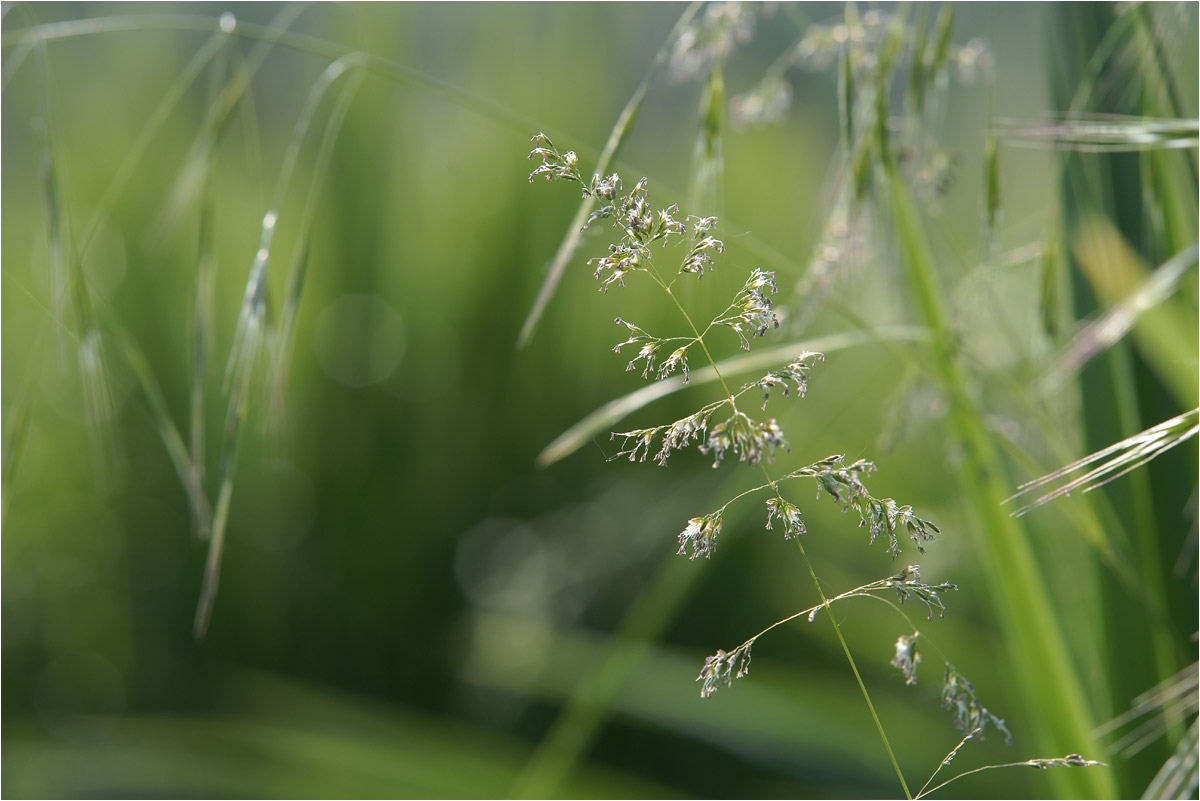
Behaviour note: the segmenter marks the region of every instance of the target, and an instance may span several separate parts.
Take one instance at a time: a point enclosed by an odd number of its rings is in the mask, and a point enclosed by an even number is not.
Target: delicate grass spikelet
[[[911,635],[900,635],[895,645],[895,655],[891,661],[892,665],[902,671],[905,676],[905,684],[914,686],[917,682],[916,670],[922,659],[921,655],[916,646],[919,632],[915,632]]]
[[[715,655],[706,658],[705,664],[696,681],[702,681],[701,698],[709,698],[723,685],[727,687],[731,686],[734,679],[743,677],[748,674],[751,657],[752,640],[729,653],[719,649]]]
[[[1003,720],[993,714],[979,702],[972,684],[953,667],[948,665],[941,694],[943,707],[951,710],[955,723],[959,730],[965,732],[977,730],[979,739],[983,739],[982,731],[989,722],[1006,736],[1006,741],[1011,743],[1012,737]]]
[[[699,556],[710,558],[716,547],[716,539],[721,530],[722,520],[722,509],[712,514],[690,519],[687,525],[678,538],[680,545],[677,554],[682,555],[687,554],[692,561]],[[689,547],[691,552],[688,554]]]

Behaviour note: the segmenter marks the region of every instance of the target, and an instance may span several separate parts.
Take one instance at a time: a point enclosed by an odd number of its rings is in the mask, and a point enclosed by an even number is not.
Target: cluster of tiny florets
[[[727,309],[728,314],[717,319],[714,323],[728,328],[738,335],[743,350],[750,350],[750,338],[764,335],[770,328],[778,328],[779,320],[772,310],[772,303],[770,296],[778,293],[774,272],[755,269],[733,302]]]
[[[779,370],[769,372],[754,385],[763,391],[763,401],[762,408],[765,410],[772,389],[780,386],[785,397],[790,397],[789,380],[794,387],[798,398],[803,398],[807,391],[807,381],[811,371],[812,363],[825,360],[823,354],[806,351]]]
[[[748,674],[751,657],[751,649],[753,640],[730,652],[719,649],[715,655],[706,658],[705,664],[696,681],[702,681],[701,698],[708,698],[722,686],[730,687],[734,678],[741,678]]]
[[[639,361],[643,363],[642,378],[649,378],[652,374],[660,380],[670,375],[678,369],[682,368],[684,383],[688,383],[689,371],[686,352],[698,341],[694,338],[660,338],[649,334],[635,324],[618,317],[613,322],[626,327],[631,332],[629,338],[615,346],[612,351],[619,353],[624,347],[632,345],[638,346],[638,351],[634,358],[627,364],[626,371],[633,371]],[[665,352],[670,348],[667,357],[656,367],[657,360],[661,352]],[[671,349],[670,345],[681,340],[685,343]]]
[[[1007,742],[1011,742],[1012,737],[1003,720],[993,714],[979,702],[972,684],[953,667],[948,665],[941,696],[943,706],[951,710],[957,728],[964,732],[980,730],[978,738],[983,740],[982,729],[989,723],[1005,734]]]
[[[863,459],[846,466],[840,456],[834,456],[812,466],[793,472],[791,476],[809,476],[817,479],[818,497],[824,490],[846,511],[853,509],[860,515],[860,526],[869,528],[871,545],[881,533],[888,538],[888,551],[894,558],[900,554],[900,548],[896,533],[902,526],[917,545],[918,552],[924,552],[924,543],[933,539],[941,531],[936,525],[915,515],[911,506],[902,506],[890,498],[879,499],[871,495],[860,478],[876,470],[874,464]]]
[[[682,555],[687,554],[692,561],[700,556],[710,558],[716,547],[716,539],[721,530],[722,520],[722,510],[709,515],[690,519],[685,528],[678,536],[680,545],[677,554]]]
[[[799,508],[778,496],[767,500],[768,513],[765,528],[772,529],[773,518],[778,517],[783,526],[785,538],[789,539],[806,533],[806,529],[801,517]]]
[[[919,633],[915,633],[911,635],[901,635],[895,645],[895,655],[891,661],[892,665],[904,672],[906,685],[915,685],[917,681],[916,670],[922,659],[921,655],[916,646]]]

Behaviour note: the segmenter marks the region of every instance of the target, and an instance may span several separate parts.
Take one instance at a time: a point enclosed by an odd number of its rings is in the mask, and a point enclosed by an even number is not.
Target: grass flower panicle
[[[774,272],[754,268],[730,304],[703,327],[697,327],[672,291],[671,282],[686,273],[702,277],[725,247],[709,232],[717,225],[716,217],[689,217],[691,246],[669,281],[654,263],[650,245],[686,234],[677,205],[656,211],[649,202],[647,179],[641,178],[629,193],[622,193],[620,179],[615,174],[585,183],[573,152],[560,153],[544,135],[538,135],[531,156],[541,156],[542,164],[529,176],[579,182],[585,194],[603,201],[587,223],[609,218],[621,233],[619,240],[608,245],[608,255],[590,260],[602,292],[632,273],[644,273],[666,293],[685,318],[691,334],[664,338],[618,316],[613,323],[626,328],[630,335],[612,349],[637,348],[625,370],[641,367],[642,377],[662,380],[680,369],[688,382],[687,354],[699,344],[727,395],[672,423],[611,433],[610,440],[621,439],[620,447],[611,458],[645,461],[653,453],[655,463],[665,467],[671,453],[694,444],[718,466],[730,455],[763,471],[768,483],[743,492],[713,512],[690,518],[677,536],[679,556],[712,558],[721,532],[725,510],[735,499],[768,489],[766,529],[780,522],[785,539],[796,540],[807,531],[799,507],[780,495],[781,482],[807,477],[817,482],[817,497],[827,492],[844,511],[854,509],[870,534],[869,544],[885,535],[892,559],[900,554],[899,531],[906,531],[919,550],[939,533],[938,527],[892,499],[873,497],[862,480],[877,468],[864,458],[847,465],[839,454],[772,479],[766,468],[778,450],[789,446],[776,419],[755,420],[739,408],[738,399],[755,388],[763,393],[763,411],[776,388],[786,397],[805,397],[812,368],[824,355],[805,350],[788,363],[731,392],[705,339],[713,328],[725,328],[737,335],[740,347],[749,351],[751,340],[780,325],[771,300],[778,290]],[[959,589],[953,583],[928,584],[921,581],[918,565],[910,565],[898,573],[827,599],[809,563],[822,603],[777,622],[735,649],[707,657],[699,677],[703,699],[748,673],[752,646],[763,633],[804,614],[811,621],[832,603],[855,597],[878,597],[885,592],[896,592],[900,604],[914,597],[926,606],[929,618],[946,613],[942,594]],[[969,682],[948,663],[942,699],[964,731],[989,723],[1008,734],[1003,722],[979,703]],[[917,632],[898,638],[892,663],[904,673],[906,684],[915,684],[920,657]],[[869,707],[874,709],[836,620],[830,616]],[[886,735],[875,719],[889,754]]]

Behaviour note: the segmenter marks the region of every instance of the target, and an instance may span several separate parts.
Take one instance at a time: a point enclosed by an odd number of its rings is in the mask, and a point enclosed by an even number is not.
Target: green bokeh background
[[[587,413],[644,383],[611,348],[621,337],[613,316],[672,326],[671,310],[639,283],[600,296],[584,260],[605,251],[596,237],[574,259],[530,347],[518,351],[515,339],[579,199],[575,187],[527,182],[529,137],[541,129],[580,153],[585,173],[683,7],[675,4],[316,4],[299,12],[292,30],[403,65],[452,91],[368,73],[350,109],[319,192],[283,418],[254,394],[240,453],[218,598],[206,639],[191,637],[206,549],[193,535],[186,501],[137,382],[110,341],[106,364],[115,412],[101,454],[90,448],[70,320],[60,318],[50,292],[42,155],[48,129],[67,229],[81,234],[141,130],[227,9],[244,23],[270,24],[282,5],[7,4],[4,8],[2,390],[6,431],[19,409],[29,422],[3,493],[3,792],[6,796],[281,796],[502,797],[515,788],[573,687],[609,654],[624,654],[590,744],[550,794],[577,797],[873,797],[898,795],[895,779],[830,626],[796,621],[757,644],[752,675],[703,702],[693,681],[705,657],[816,601],[801,557],[776,531],[763,533],[753,504],[732,508],[712,561],[675,558],[677,531],[756,480],[741,464],[715,470],[696,452],[674,456],[670,469],[604,460],[616,447],[604,436],[546,470],[535,466],[540,449]],[[878,463],[873,492],[911,504],[943,529],[920,562],[927,579],[958,583],[947,616],[922,626],[1015,734],[1011,747],[995,735],[959,754],[962,767],[1068,753],[1037,754],[987,589],[989,570],[955,476],[960,463],[933,396],[915,402],[904,364],[881,345],[839,351],[815,370],[807,398],[770,407],[789,435],[788,470],[837,452]],[[1039,289],[1036,259],[979,272],[983,142],[990,117],[1037,120],[1058,109],[1051,98],[1052,9],[1039,4],[963,4],[956,17],[954,42],[985,36],[996,67],[995,86],[950,84],[931,130],[957,161],[956,179],[928,222],[962,335],[985,368],[1008,367],[1014,347],[997,320],[1005,315],[1029,352],[1046,351],[1026,313]],[[212,65],[187,90],[137,163],[80,261],[95,299],[143,348],[178,426],[186,431],[200,200],[171,215],[168,201],[211,100]],[[796,288],[824,226],[839,133],[834,74],[792,71],[793,109],[779,126],[726,131],[721,232],[728,248],[714,273],[684,293],[694,308],[718,307],[766,257],[779,276],[782,343],[805,305]],[[211,496],[225,411],[222,375],[264,216],[300,106],[330,58],[281,45],[271,51],[222,135],[208,174],[214,204],[215,320],[206,389]],[[851,600],[837,612],[910,784],[918,786],[960,737],[937,699],[941,667],[931,652],[915,689],[887,662],[907,624],[881,605]],[[701,85],[656,81],[616,168],[629,182],[646,174],[656,202],[684,202]],[[911,321],[903,280],[881,233],[877,260],[848,268],[803,330],[805,337],[846,331],[846,308],[873,325]],[[828,500],[815,501],[803,487],[807,549],[830,592],[877,579],[899,568]],[[1039,241],[1058,192],[1054,153],[1001,145],[1005,219],[993,247],[998,253]],[[1046,578],[1066,619],[1100,632],[1090,550],[1052,506],[1030,520]],[[280,212],[268,280],[273,315],[280,307],[328,98],[319,109]],[[728,93],[743,92],[798,35],[794,16],[775,11],[726,63]],[[1065,635],[1098,724],[1129,704],[1107,692],[1111,655],[1089,651],[1096,639],[1068,625]],[[16,62],[21,34],[35,24],[163,14],[134,31],[66,36]],[[982,369],[994,429],[1026,445],[1037,461],[1012,471],[1014,483],[1058,466]],[[1045,773],[1014,769],[955,784],[961,797],[1040,796],[1053,791]],[[637,412],[631,427],[670,421],[714,397],[703,386]],[[1195,630],[1195,567],[1167,591],[1180,638]],[[1195,116],[1196,41],[1181,44],[1186,114]],[[1195,443],[1178,451],[1183,498],[1195,487]],[[1123,777],[1122,793],[1137,792],[1156,768],[1152,758]],[[803,18],[836,22],[840,4],[803,4]],[[218,60],[234,67],[254,42],[234,37]],[[1173,562],[1187,533],[1183,522],[1163,540]],[[174,30],[180,16],[206,19],[207,31]],[[631,613],[635,635],[615,635]]]

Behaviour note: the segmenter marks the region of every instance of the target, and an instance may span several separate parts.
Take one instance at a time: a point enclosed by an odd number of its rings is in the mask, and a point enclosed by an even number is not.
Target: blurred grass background
[[[558,434],[601,405],[644,384],[614,353],[614,315],[653,322],[665,309],[634,287],[599,296],[584,260],[601,252],[585,239],[527,349],[514,343],[578,200],[570,187],[527,183],[529,137],[541,129],[581,155],[586,172],[684,7],[674,4],[129,5],[16,3],[4,5],[2,379],[4,427],[2,792],[8,796],[260,796],[883,797],[899,792],[832,631],[797,621],[756,646],[753,675],[703,703],[693,680],[707,656],[814,602],[802,561],[747,508],[731,507],[716,558],[693,563],[674,557],[680,527],[756,480],[734,465],[713,472],[701,454],[675,455],[671,469],[606,462],[607,436],[544,470],[534,460]],[[1193,265],[1169,302],[1193,339],[1168,356],[1183,384],[1155,370],[1163,338],[1123,342],[1050,394],[1034,389],[1081,321],[1119,300],[1092,288],[1079,231],[1116,232],[1149,269],[1195,242],[1195,150],[1070,154],[999,140],[1003,218],[987,227],[984,143],[995,120],[1042,121],[1067,110],[1079,85],[1093,87],[1081,112],[1196,118],[1196,7],[1170,3],[1147,10],[1147,38],[1111,5],[963,4],[954,17],[953,42],[985,36],[995,78],[948,85],[921,123],[954,160],[953,182],[918,198],[982,428],[1006,459],[1010,488],[1196,405],[1175,389],[1195,384],[1196,279]],[[1165,736],[1135,756],[1087,751],[1116,741],[1060,742],[1032,706],[1014,628],[982,515],[959,484],[965,456],[920,345],[901,341],[831,352],[803,401],[773,406],[792,443],[785,469],[837,453],[878,463],[872,490],[913,506],[944,532],[920,561],[926,579],[958,583],[948,614],[923,628],[1015,734],[964,749],[955,768],[1079,752],[1114,764],[1102,784],[1029,770],[993,772],[954,785],[961,798],[1142,793],[1191,722],[1169,719]],[[1088,714],[1085,731],[1124,712],[1136,696],[1196,660],[1196,441],[1107,488],[1036,510],[1022,523]],[[778,126],[723,130],[722,231],[728,252],[687,301],[716,306],[758,265],[779,271],[782,337],[816,336],[893,323],[920,323],[885,215],[869,206],[855,222],[867,252],[820,283],[807,268],[832,206],[840,137],[836,72],[789,71],[792,109]],[[228,416],[223,378],[265,213],[279,211],[266,276],[266,320],[285,319],[292,265],[305,264],[283,405],[272,405],[262,360],[239,433],[219,591],[205,639],[191,635],[208,553],[123,336],[143,353],[169,418],[192,453],[192,397],[200,393],[205,497],[217,499]],[[918,786],[960,738],[937,699],[941,667],[930,653],[916,689],[887,663],[907,624],[878,605],[849,601],[839,618],[911,785]],[[656,80],[615,166],[629,184],[647,174],[657,203],[685,201],[702,84]],[[880,578],[897,568],[827,501],[809,501],[805,546],[832,592]],[[759,10],[753,38],[724,60],[727,94],[744,92],[815,23],[841,22],[840,3]],[[282,195],[277,187],[298,115],[329,62],[351,50],[374,58],[322,97]],[[213,265],[202,384],[194,383],[198,264]],[[640,410],[631,425],[656,424],[695,410],[700,389]],[[1183,107],[1165,108],[1144,73],[1146,52],[1158,55]],[[319,144],[346,85],[344,124],[330,132],[327,171]],[[225,117],[212,121],[224,92],[257,67]],[[103,363],[80,358],[94,329]],[[1098,74],[1088,63],[1117,41]]]

